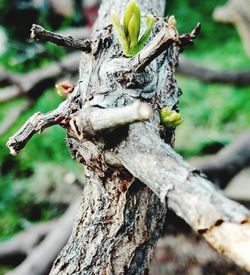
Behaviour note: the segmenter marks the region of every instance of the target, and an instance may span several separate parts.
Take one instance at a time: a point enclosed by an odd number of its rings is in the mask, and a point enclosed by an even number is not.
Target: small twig
[[[190,34],[188,33],[187,33],[180,35],[180,44],[182,48],[188,45],[193,45],[194,40],[197,38],[201,30],[201,25],[202,24],[198,23],[197,24],[193,30]]]
[[[58,124],[63,120],[62,115],[65,108],[65,101],[58,106],[58,108],[52,111],[45,114],[37,113],[36,113],[26,121],[26,123],[11,137],[9,139],[6,145],[10,149],[10,153],[13,155],[17,155],[21,149],[25,148],[24,147],[31,138],[32,136],[38,132],[40,132],[40,133],[45,129],[53,125]]]
[[[176,26],[170,25],[172,24],[165,23],[163,28],[162,29],[152,40],[143,50],[134,57],[132,58],[131,63],[131,64],[136,72],[140,72],[158,56],[164,51],[171,45],[175,42],[179,41],[179,36],[175,27]]]
[[[51,32],[46,30],[42,27],[38,25],[33,24],[31,30],[31,38],[40,41],[48,41],[60,46],[67,47],[79,50],[86,52],[91,52],[91,44],[90,40],[77,40],[70,36],[65,36]]]
[[[117,108],[102,109],[98,108],[92,108],[84,109],[80,111],[75,115],[71,119],[69,123],[72,130],[75,136],[79,139],[83,138],[84,132],[94,136],[97,132],[118,127],[123,125],[127,125],[133,123],[148,120],[152,115],[152,111],[151,107],[147,104],[142,102],[136,102],[132,104],[125,107]]]

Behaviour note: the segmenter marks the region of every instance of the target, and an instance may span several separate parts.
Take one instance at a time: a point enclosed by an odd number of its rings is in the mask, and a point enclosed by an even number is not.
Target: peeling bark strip
[[[148,45],[133,59],[126,58],[122,55],[121,48],[110,26],[110,12],[112,8],[116,9],[121,17],[124,7],[128,1],[104,0],[100,10],[91,41],[91,53],[83,52],[80,65],[80,78],[77,86],[65,101],[55,110],[43,115],[39,113],[30,119],[14,136],[9,139],[8,145],[14,154],[23,148],[32,135],[54,124],[58,124],[67,129],[67,145],[73,157],[84,165],[87,179],[79,212],[70,240],[56,260],[50,274],[147,274],[151,254],[162,229],[166,209],[161,201],[189,223],[195,230],[204,235],[213,247],[222,252],[250,271],[249,253],[245,253],[250,247],[249,239],[244,237],[249,234],[249,212],[242,206],[227,199],[220,193],[200,174],[181,159],[163,139],[172,145],[174,137],[172,129],[164,128],[160,123],[159,113],[164,106],[178,111],[178,99],[179,91],[174,76],[181,45],[180,37],[173,23],[173,16],[165,20],[157,17],[153,33]],[[151,13],[158,15],[163,13],[165,1],[137,0],[142,12],[142,18]],[[134,101],[147,102],[151,107],[153,112],[152,117],[148,115],[138,118],[138,111],[133,117]],[[195,37],[198,28],[190,35],[185,37]],[[147,122],[133,123],[142,120],[150,118]],[[123,118],[129,109],[130,114]],[[236,242],[239,246],[235,247]]]

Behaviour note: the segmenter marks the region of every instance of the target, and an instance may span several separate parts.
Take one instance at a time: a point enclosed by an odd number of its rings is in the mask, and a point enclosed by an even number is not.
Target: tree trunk
[[[106,134],[104,138],[99,137],[95,139],[86,136],[80,143],[72,138],[67,138],[68,145],[74,157],[84,164],[87,181],[83,194],[81,208],[70,240],[55,262],[51,274],[146,274],[152,253],[163,226],[165,213],[165,209],[156,195],[140,181],[135,179],[125,168],[121,167],[109,160],[107,149],[115,148],[121,137],[126,136],[127,129],[123,128]],[[171,105],[176,104],[176,96],[178,92],[173,75],[177,59],[178,50],[174,48],[162,55],[162,61],[153,64],[144,76],[149,83],[145,88],[144,94],[142,90],[144,83],[136,83],[137,87],[133,87],[128,90],[120,84],[112,87],[109,77],[114,72],[108,71],[114,67],[118,68],[124,61],[120,59],[114,63],[114,57],[121,52],[116,40],[113,36],[111,41],[109,30],[103,34],[105,38],[99,38],[100,32],[94,32],[94,36],[98,36],[98,40],[105,43],[105,39],[109,39],[112,44],[109,48],[105,48],[105,44],[100,46],[95,57],[85,54],[81,57],[79,103],[84,106],[89,105],[98,105],[102,107],[120,107],[131,103],[137,99],[148,100],[154,92],[158,90],[158,98],[155,103],[163,107],[166,99],[173,97],[169,101]],[[104,1],[95,28],[102,28],[110,25],[110,9],[115,7],[119,11],[120,17],[127,1],[113,1]],[[158,15],[163,15],[165,1],[147,1],[137,1],[142,10],[142,16],[152,12]],[[159,123],[158,115],[153,120],[153,124]],[[168,139],[171,140],[172,133],[169,133]],[[113,92],[107,93],[111,88]],[[152,84],[151,78],[155,78]],[[168,57],[165,62],[164,56]]]

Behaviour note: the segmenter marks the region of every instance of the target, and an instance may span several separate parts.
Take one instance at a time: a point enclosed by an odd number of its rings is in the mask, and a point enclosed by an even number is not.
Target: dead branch
[[[0,103],[5,102],[18,97],[25,96],[31,99],[37,98],[43,93],[46,88],[53,86],[58,78],[67,73],[75,73],[78,71],[79,59],[79,53],[73,53],[66,56],[60,61],[51,64],[44,68],[38,69],[26,74],[12,74],[10,80],[13,85],[5,88],[0,91]]]
[[[222,195],[211,183],[196,170],[183,161],[180,156],[175,153],[172,148],[163,142],[151,127],[141,124],[140,127],[130,126],[130,130],[129,137],[126,142],[123,142],[118,150],[118,157],[123,164],[134,176],[142,181],[154,191],[165,205],[170,208],[179,216],[183,219],[195,230],[204,236],[211,245],[220,252],[223,253],[240,265],[250,271],[250,239],[250,215],[249,211],[239,204],[230,200]]]
[[[238,174],[242,170],[250,165],[250,130],[247,130],[229,145],[222,149],[215,155],[210,157],[206,157],[205,159],[201,160],[197,163],[197,167],[211,180],[221,188],[224,189],[228,184],[232,178]]]
[[[234,24],[236,28],[239,33],[245,49],[245,51],[250,58],[250,38],[249,34],[250,24],[250,8],[249,1],[247,0],[229,0],[222,6],[220,6],[215,9],[213,13],[213,19],[220,22]]]
[[[196,64],[184,58],[180,58],[179,67],[178,65],[177,72],[180,74],[192,77],[197,78],[197,79],[207,83],[217,83],[230,84],[241,87],[250,85],[250,72],[249,70],[243,71],[219,71],[211,69],[206,68]]]
[[[22,104],[20,104],[14,107],[9,110],[8,109],[8,114],[4,121],[0,123],[0,135],[2,135],[17,121],[21,114],[30,108],[33,104],[34,103],[30,101],[26,101]]]
[[[38,25],[33,24],[31,30],[31,38],[36,40],[39,41],[48,41],[60,46],[67,47],[79,50],[86,52],[91,52],[91,44],[89,40],[77,40],[75,39],[71,36],[65,36],[51,32],[46,30],[42,27]]]
[[[175,23],[171,22],[173,19],[174,21],[173,17],[170,17],[169,21],[165,23],[163,27],[160,32],[156,35],[148,45],[139,52],[136,56],[131,59],[131,64],[135,71],[135,72],[139,72],[141,71],[156,58],[171,45],[174,43],[179,41],[179,36],[176,29]]]
[[[104,130],[117,128],[119,126],[127,125],[133,123],[150,119],[152,116],[152,109],[150,105],[138,101],[132,104],[125,107],[117,108],[102,109],[98,108],[92,108],[84,109],[80,111],[75,115],[70,120],[69,124],[75,135],[79,140],[83,139],[83,135],[86,134],[94,135],[98,132]]]
[[[25,258],[40,241],[53,229],[57,222],[56,220],[53,220],[48,222],[40,224],[33,225],[24,231],[16,235],[16,236],[9,240],[0,243],[0,263],[3,264],[9,264],[14,262],[16,257],[21,258],[19,257]]]
[[[87,108],[82,110],[69,118],[67,114],[67,102],[65,101],[56,109],[46,114],[36,113],[17,131],[15,135],[9,138],[7,145],[9,147],[11,154],[16,155],[23,148],[33,135],[38,132],[40,133],[45,129],[53,125],[69,123],[70,124],[71,132],[80,139],[82,139],[84,134],[88,134],[95,135],[99,131],[133,123],[140,121],[148,120],[152,115],[151,107],[145,103],[137,102],[129,106],[121,108],[106,109],[92,108]]]
[[[218,253],[207,244],[204,239],[200,238],[194,232],[186,233],[175,233],[173,234],[169,234],[158,241],[151,265],[150,270],[150,275],[177,274],[193,275],[195,274],[199,275],[206,274],[230,274],[246,275],[250,274],[238,266],[229,259]]]
[[[36,113],[26,121],[26,123],[18,130],[14,136],[10,137],[7,143],[7,145],[9,148],[12,155],[17,155],[19,151],[23,148],[33,135],[37,133],[38,132],[40,133],[45,129],[53,125],[58,124],[64,119],[65,119],[65,116],[63,115],[66,104],[67,103],[63,102],[58,106],[58,108],[53,111],[46,113],[47,114]]]
[[[53,262],[60,251],[68,240],[70,236],[72,229],[73,221],[79,206],[80,199],[76,199],[69,207],[65,213],[61,216],[53,226],[44,239],[41,243],[30,251],[27,258],[16,268],[12,271],[7,273],[7,275],[41,275],[48,274]]]

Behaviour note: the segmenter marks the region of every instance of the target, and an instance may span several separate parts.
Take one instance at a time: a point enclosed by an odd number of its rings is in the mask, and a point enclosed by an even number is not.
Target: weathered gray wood
[[[88,40],[81,40],[75,39],[71,36],[64,36],[60,34],[53,33],[44,29],[44,28],[38,25],[34,24],[33,23],[31,30],[31,37],[32,39],[36,39],[38,41],[49,41],[54,43],[57,45],[71,48],[83,51],[90,52],[91,50],[91,42]]]
[[[180,156],[174,152],[170,146],[164,143],[156,133],[154,128],[150,125],[142,125],[136,127],[131,124],[127,141],[122,142],[118,151],[117,156],[124,166],[137,178],[143,182],[153,190],[167,207],[172,209],[175,213],[185,220],[191,227],[204,236],[211,245],[223,253],[248,270],[250,270],[250,214],[248,210],[239,204],[230,200],[223,196],[221,192],[195,169],[184,162]]]

